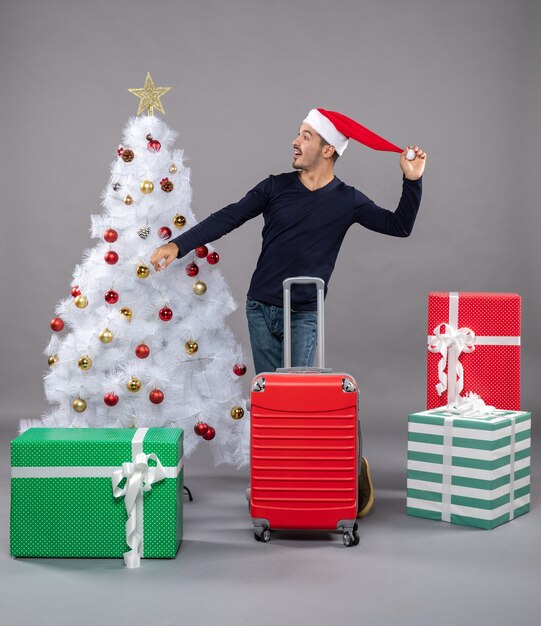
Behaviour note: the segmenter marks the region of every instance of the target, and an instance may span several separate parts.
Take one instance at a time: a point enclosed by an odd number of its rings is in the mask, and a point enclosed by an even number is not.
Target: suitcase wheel
[[[353,532],[349,531],[343,533],[343,542],[346,547],[350,547],[358,545],[360,541],[360,538],[358,532],[354,531]]]
[[[269,542],[271,537],[271,532],[269,528],[264,528],[260,534],[256,532],[254,532],[254,537],[256,541],[267,542]]]

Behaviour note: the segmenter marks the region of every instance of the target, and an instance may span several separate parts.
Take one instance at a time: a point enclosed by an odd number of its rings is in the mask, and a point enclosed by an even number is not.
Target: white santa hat
[[[309,125],[328,143],[333,146],[338,154],[342,155],[348,144],[349,137],[373,149],[403,153],[402,149],[376,134],[352,119],[340,113],[319,108],[317,109],[312,109],[303,122]]]

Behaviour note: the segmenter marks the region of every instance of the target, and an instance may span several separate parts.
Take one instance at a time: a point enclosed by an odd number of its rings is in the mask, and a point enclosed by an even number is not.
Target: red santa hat
[[[348,144],[349,137],[373,149],[387,151],[402,153],[402,149],[376,134],[352,119],[340,113],[319,108],[310,111],[304,122],[308,124],[326,141],[335,148],[338,154],[342,155]]]

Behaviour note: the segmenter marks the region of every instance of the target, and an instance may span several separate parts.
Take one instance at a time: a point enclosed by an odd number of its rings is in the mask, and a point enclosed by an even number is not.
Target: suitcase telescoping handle
[[[283,282],[283,297],[284,301],[283,305],[284,315],[284,369],[291,368],[291,286],[294,284],[315,284],[317,291],[317,339],[318,369],[324,369],[324,363],[325,359],[324,354],[324,292],[325,282],[320,277],[310,277],[302,276],[298,277],[287,278]]]

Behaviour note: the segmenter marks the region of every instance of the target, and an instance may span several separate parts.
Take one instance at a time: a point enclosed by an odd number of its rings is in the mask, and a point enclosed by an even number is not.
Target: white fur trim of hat
[[[305,123],[309,125],[328,143],[333,146],[339,155],[342,155],[348,144],[348,138],[335,127],[333,123],[316,109],[312,109],[303,121]]]

